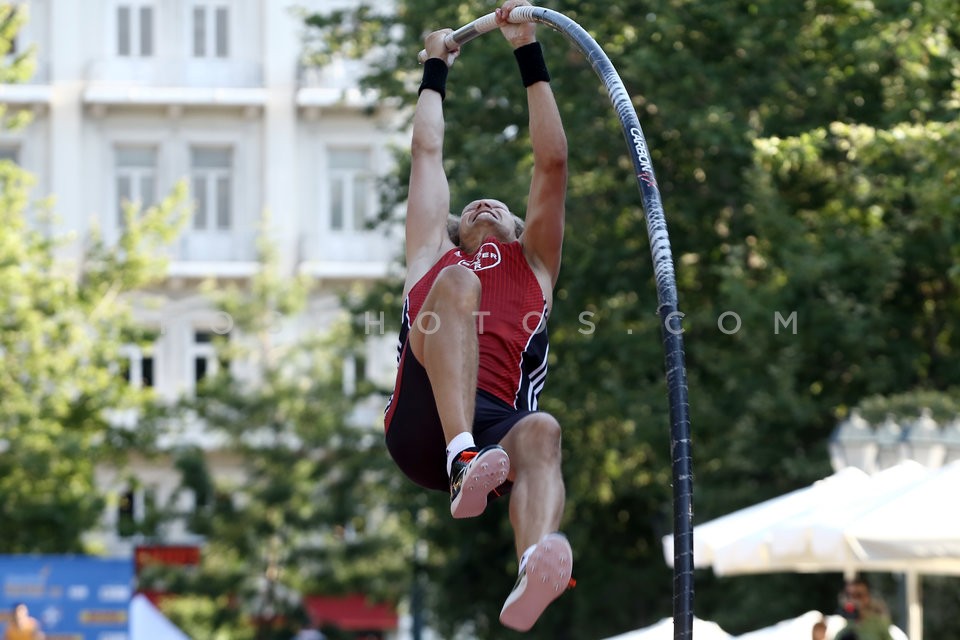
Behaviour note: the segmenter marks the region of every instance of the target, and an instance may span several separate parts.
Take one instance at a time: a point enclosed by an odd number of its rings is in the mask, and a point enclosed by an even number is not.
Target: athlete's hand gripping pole
[[[454,51],[464,44],[483,34],[498,29],[496,14],[492,12],[467,24],[450,33],[443,39],[448,50]],[[515,24],[534,21],[534,12],[537,7],[531,6],[518,6],[511,9],[508,21]],[[427,59],[427,50],[421,50],[418,56],[418,60],[422,65]]]

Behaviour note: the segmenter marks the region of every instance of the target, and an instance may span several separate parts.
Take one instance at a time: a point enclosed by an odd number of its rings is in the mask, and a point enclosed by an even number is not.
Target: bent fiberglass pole
[[[693,579],[693,544],[692,463],[689,409],[681,323],[683,314],[678,311],[677,291],[672,254],[663,207],[648,147],[632,102],[619,76],[609,59],[594,39],[574,21],[555,11],[540,7],[520,6],[510,12],[510,22],[520,23],[533,21],[544,24],[561,33],[581,51],[605,85],[613,107],[619,118],[633,163],[644,209],[656,283],[662,340],[664,348],[671,427],[671,457],[673,492],[674,555],[673,610],[675,640],[688,640],[692,638],[694,588]],[[487,32],[497,29],[495,14],[490,13],[448,34],[445,39],[448,49],[454,49]],[[426,60],[426,51],[420,51],[420,62]]]

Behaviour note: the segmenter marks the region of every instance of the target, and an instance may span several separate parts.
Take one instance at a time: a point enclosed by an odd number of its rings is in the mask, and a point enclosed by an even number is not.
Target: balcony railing
[[[257,257],[255,242],[256,233],[252,231],[200,231],[192,230],[184,233],[174,245],[172,259],[180,261],[217,262],[244,261],[255,261]]]
[[[302,66],[298,71],[298,75],[300,88],[297,93],[297,104],[302,107],[325,107],[333,105],[343,105],[351,107],[364,107],[376,104],[376,92],[372,90],[361,90],[357,85],[356,79],[362,76],[368,67],[362,62],[353,60],[337,60],[324,67]]]
[[[142,58],[112,57],[94,61],[88,68],[87,81],[95,85],[118,85],[142,87],[233,88],[262,88],[264,82],[262,65],[256,61],[228,59],[168,58]]]
[[[329,277],[384,277],[392,265],[396,264],[402,247],[398,239],[392,237],[380,230],[369,231],[355,231],[312,233],[306,233],[301,238],[299,255],[305,271],[318,276]]]

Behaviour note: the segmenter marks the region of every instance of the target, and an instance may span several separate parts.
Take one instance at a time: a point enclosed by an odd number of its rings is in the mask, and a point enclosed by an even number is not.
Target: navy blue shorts
[[[405,343],[402,351],[397,380],[391,403],[387,410],[385,439],[388,451],[402,472],[421,487],[449,492],[449,480],[446,469],[446,444],[431,385],[425,369]],[[473,434],[476,444],[480,447],[499,443],[517,422],[532,412],[516,409],[488,392],[477,390]],[[508,484],[497,490],[497,495],[502,495],[510,489]]]

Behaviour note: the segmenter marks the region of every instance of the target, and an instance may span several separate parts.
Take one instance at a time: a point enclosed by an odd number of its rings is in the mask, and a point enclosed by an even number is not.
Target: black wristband
[[[539,42],[533,42],[526,45],[516,48],[513,52],[518,64],[522,80],[525,87],[529,87],[534,84],[541,81],[549,82],[550,78],[543,55],[541,46]]]
[[[426,89],[430,89],[440,93],[441,99],[445,99],[445,93],[446,81],[449,69],[445,61],[439,58],[430,58],[424,62],[423,78],[418,91],[418,95]]]

